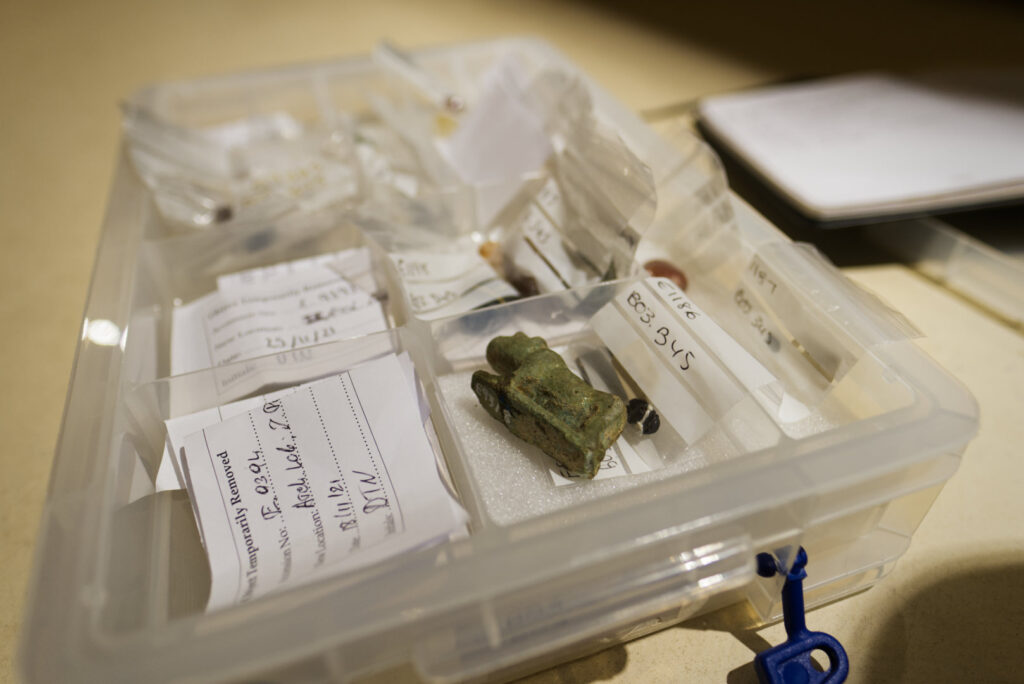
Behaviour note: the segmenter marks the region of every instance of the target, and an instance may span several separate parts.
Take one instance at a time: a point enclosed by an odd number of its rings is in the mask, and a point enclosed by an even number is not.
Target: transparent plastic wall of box
[[[146,318],[188,285],[144,274],[143,242],[172,236],[158,220],[135,173],[122,162],[113,186],[42,526],[20,660],[28,681],[117,681],[251,678],[296,664],[340,680],[411,660],[424,674],[442,681],[575,653],[661,627],[704,609],[716,595],[740,599],[753,579],[752,557],[759,550],[781,552],[803,542],[820,568],[808,581],[808,602],[835,597],[871,583],[891,567],[976,428],[978,413],[969,394],[915,346],[904,328],[804,248],[795,246],[733,196],[723,195],[734,216],[734,227],[676,241],[674,220],[654,221],[651,247],[691,261],[694,299],[705,309],[727,311],[755,256],[795,294],[776,314],[791,336],[840,351],[830,377],[806,390],[835,398],[836,428],[800,439],[781,434],[775,446],[505,527],[489,523],[467,467],[467,446],[448,421],[436,380],[455,367],[449,326],[472,326],[475,315],[380,334],[377,343],[411,352],[425,385],[446,458],[474,520],[469,539],[389,560],[379,566],[213,614],[203,614],[205,563],[186,499],[173,493],[132,499],[136,472],[149,473],[170,386],[188,387],[197,408],[216,400],[204,391],[215,371],[168,379],[152,357],[166,330],[147,331]],[[315,72],[329,74],[327,90],[338,104],[371,82],[363,61],[182,84],[147,94],[187,123],[260,105],[259,92],[306,101],[291,84]],[[425,58],[482,65],[503,49],[519,49],[543,61],[558,57],[544,44],[512,41],[436,51]],[[595,87],[595,102],[636,149],[654,149],[650,131]],[[342,364],[371,352],[376,342],[362,340],[323,347],[324,356]],[[550,311],[562,294],[494,309],[512,316]],[[719,323],[761,359],[771,359],[747,338],[741,314],[729,313]],[[771,592],[748,594],[761,619],[775,614]],[[481,336],[458,363],[466,367],[482,360]],[[691,214],[672,211],[672,195],[662,195],[663,218]],[[586,307],[573,307],[567,321],[585,322]],[[316,240],[291,252],[299,256],[320,250]],[[221,266],[210,266],[203,278],[214,277]]]
[[[938,219],[928,218],[867,227],[864,229],[869,238],[911,263],[925,275],[944,284],[994,312],[1017,327],[1024,327],[1024,261],[1020,253],[1004,252],[969,235]]]

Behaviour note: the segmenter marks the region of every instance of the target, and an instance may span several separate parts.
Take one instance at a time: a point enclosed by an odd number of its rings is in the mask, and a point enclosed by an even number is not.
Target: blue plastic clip
[[[809,631],[806,626],[802,582],[807,576],[804,569],[808,561],[806,551],[801,547],[792,568],[786,575],[786,579],[782,592],[784,622],[788,638],[786,642],[756,655],[754,663],[761,684],[837,684],[845,681],[849,672],[849,662],[845,650],[835,638],[825,633]],[[770,577],[783,572],[770,554],[762,553],[757,556],[758,574],[763,577]],[[829,669],[823,672],[818,670],[812,661],[811,654],[813,650],[822,650],[829,658]]]

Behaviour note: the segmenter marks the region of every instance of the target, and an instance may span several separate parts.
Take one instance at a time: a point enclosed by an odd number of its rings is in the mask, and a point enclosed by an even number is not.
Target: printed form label
[[[395,554],[446,539],[465,525],[466,515],[452,501],[436,470],[434,456],[420,421],[420,408],[397,358],[390,355],[266,401],[256,408],[185,437],[183,449],[184,472],[213,575],[208,609],[246,602],[272,591],[375,562]]]

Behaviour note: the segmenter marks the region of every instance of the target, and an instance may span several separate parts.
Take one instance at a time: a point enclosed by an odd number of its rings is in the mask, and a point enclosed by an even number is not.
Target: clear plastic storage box
[[[485,366],[484,349],[493,336],[524,330],[573,355],[604,348],[590,321],[603,305],[639,286],[633,276],[436,319],[417,316],[399,273],[375,240],[374,277],[387,294],[389,330],[188,373],[169,375],[170,310],[212,288],[219,275],[367,243],[366,233],[347,220],[308,221],[296,226],[243,224],[180,232],[170,225],[124,151],[114,179],[42,523],[20,657],[22,671],[30,682],[342,681],[408,663],[428,682],[514,676],[651,632],[723,605],[746,601],[753,624],[781,616],[780,583],[756,577],[755,554],[766,550],[788,563],[801,545],[813,559],[805,586],[810,606],[870,587],[890,571],[977,429],[977,407],[967,390],[919,349],[907,321],[849,282],[810,247],[793,243],[727,190],[713,156],[682,129],[664,138],[584,77],[597,113],[650,167],[657,189],[658,205],[637,251],[638,259],[669,259],[687,273],[689,296],[776,378],[808,413],[785,419],[745,402],[692,444],[665,428],[646,446],[656,467],[633,475],[556,488],[542,465],[480,411],[469,388],[469,373]],[[470,517],[467,535],[227,609],[206,612],[210,572],[186,493],[154,490],[164,439],[164,420],[223,402],[217,388],[238,375],[265,372],[272,385],[296,384],[392,351],[409,352],[430,406],[443,471]],[[153,86],[132,100],[180,126],[201,126],[283,111],[305,124],[367,109],[367,96],[387,86],[378,66],[368,58]],[[516,39],[427,50],[416,57],[435,72],[471,80],[504,54],[515,53],[533,70],[550,65],[578,74],[565,58],[543,42]],[[444,201],[473,214],[473,194],[462,204],[456,187]]]

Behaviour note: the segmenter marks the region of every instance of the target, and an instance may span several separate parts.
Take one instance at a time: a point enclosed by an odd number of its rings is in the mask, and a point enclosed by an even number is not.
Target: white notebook
[[[860,74],[775,86],[710,98],[700,102],[699,117],[706,130],[805,215],[819,221],[850,220],[979,205],[1024,198],[1024,71],[941,74],[911,79],[879,74]]]

